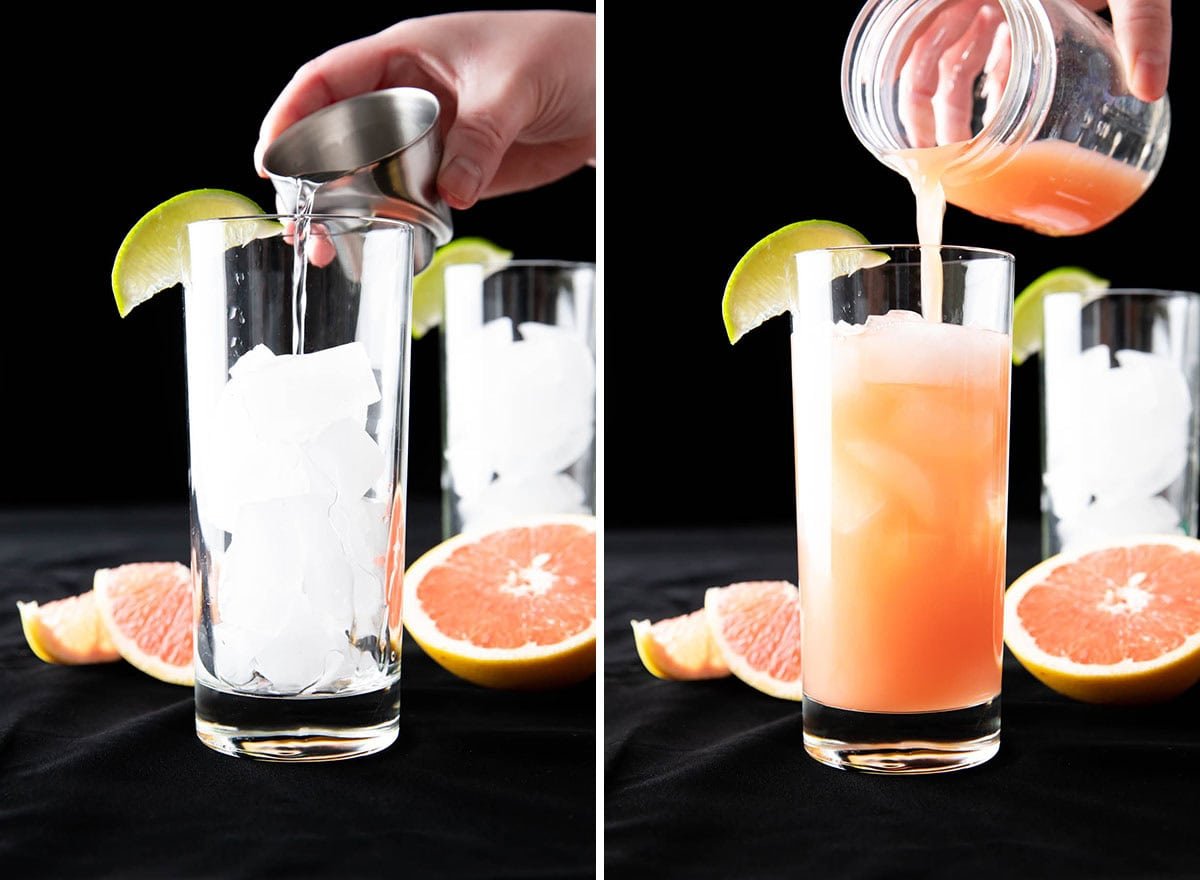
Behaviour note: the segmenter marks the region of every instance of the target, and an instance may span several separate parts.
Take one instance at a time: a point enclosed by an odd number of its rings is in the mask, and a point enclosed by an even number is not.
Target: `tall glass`
[[[191,481],[192,565],[196,597],[196,731],[205,745],[233,755],[283,761],[331,760],[373,753],[397,738],[399,705],[400,586],[404,565],[404,513],[413,229],[405,223],[370,218],[313,216],[310,225],[285,217],[233,218],[189,225],[185,309]]]
[[[447,537],[463,531],[501,526],[524,517],[564,513],[595,514],[595,269],[592,264],[549,261],[513,261],[492,272],[479,265],[458,265],[446,269],[443,329],[443,530]]]
[[[795,255],[792,352],[796,453],[799,571],[803,611],[804,742],[809,755],[834,767],[880,772],[927,773],[965,768],[990,759],[999,747],[1011,345],[1012,256],[996,251],[941,246],[923,260],[918,246],[820,249]]]
[[[1049,293],[1043,302],[1044,327],[1041,356],[1043,467],[1043,553],[1047,555],[1140,534],[1197,534],[1197,498],[1200,464],[1200,292],[1113,288],[1100,293]]]

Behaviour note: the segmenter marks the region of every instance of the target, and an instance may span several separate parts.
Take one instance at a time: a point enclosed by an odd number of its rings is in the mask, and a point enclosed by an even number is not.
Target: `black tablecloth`
[[[606,537],[605,772],[605,860],[609,877],[718,878],[1013,878],[1200,878],[1200,685],[1171,703],[1152,708],[1110,709],[1076,703],[1049,691],[1006,655],[1003,674],[1002,742],[999,755],[979,768],[934,776],[892,778],[835,770],[816,763],[803,752],[800,704],[770,698],[733,679],[699,682],[660,682],[644,670],[636,655],[628,620],[672,616],[701,607],[704,588],[747,579],[795,579],[794,533],[790,528],[678,532],[608,532]],[[1009,580],[1038,560],[1035,525],[1016,523],[1010,533]]]
[[[325,764],[286,765],[235,759],[209,750],[194,736],[192,691],[157,682],[124,663],[69,668],[43,664],[26,647],[14,602],[21,599],[49,600],[88,589],[94,569],[136,560],[188,560],[186,511],[166,510],[0,513],[0,877],[390,877],[553,878],[592,877],[595,871],[595,682],[552,693],[531,695],[486,690],[452,678],[408,640],[403,649],[400,737],[397,743],[377,756]],[[436,509],[417,503],[409,511],[409,559],[433,544],[438,537]]]

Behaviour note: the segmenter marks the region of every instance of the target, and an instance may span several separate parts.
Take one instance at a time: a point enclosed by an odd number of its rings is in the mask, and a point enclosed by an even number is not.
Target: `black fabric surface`
[[[125,663],[73,668],[44,665],[27,649],[14,602],[27,599],[46,601],[89,589],[95,568],[142,560],[189,559],[185,509],[68,512],[0,512],[0,878],[53,877],[329,877],[558,878],[592,877],[595,872],[595,681],[544,695],[492,691],[460,681],[438,667],[408,638],[403,649],[400,736],[396,744],[378,755],[335,763],[284,765],[231,758],[206,749],[194,735],[192,690],[157,682]],[[412,505],[409,518],[409,559],[436,542],[438,519],[433,505]]]
[[[605,860],[608,877],[707,878],[1200,878],[1200,686],[1160,707],[1105,709],[1071,701],[1045,688],[1006,654],[1003,673],[1001,750],[996,758],[978,768],[941,775],[893,778],[834,770],[811,760],[803,750],[800,704],[766,697],[733,678],[706,682],[665,682],[649,676],[638,659],[628,621],[674,616],[702,606],[704,587],[755,579],[795,579],[793,529],[655,532],[607,532],[605,542],[606,622],[605,687]],[[1038,535],[1033,523],[1016,523],[1009,532],[1009,582],[1038,560]]]

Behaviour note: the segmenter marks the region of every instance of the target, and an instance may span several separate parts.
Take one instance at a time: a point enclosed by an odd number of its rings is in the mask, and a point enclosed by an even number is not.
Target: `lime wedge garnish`
[[[1013,310],[1013,363],[1018,366],[1041,349],[1043,329],[1042,300],[1047,293],[1076,292],[1086,294],[1094,294],[1107,288],[1110,282],[1078,267],[1059,267],[1045,273],[1026,286],[1015,298]]]
[[[722,307],[725,325],[731,343],[735,343],[746,333],[770,318],[787,311],[793,294],[788,279],[789,264],[794,254],[800,251],[831,247],[867,245],[867,240],[862,234],[844,224],[822,220],[809,220],[790,224],[768,235],[753,246],[737,263],[726,285]]]
[[[413,279],[412,332],[413,338],[420,338],[429,330],[441,324],[443,313],[444,289],[444,270],[450,266],[464,264],[482,264],[486,272],[502,267],[512,256],[512,252],[501,248],[486,239],[475,237],[464,237],[450,242],[437,250],[427,268]]]
[[[262,208],[249,198],[227,190],[201,189],[186,192],[167,200],[147,212],[126,235],[117,253],[112,270],[112,287],[119,312],[123,318],[135,307],[161,291],[182,282],[185,258],[184,229],[188,223],[206,219],[263,214]],[[242,245],[256,238],[276,232],[281,228],[278,224],[261,221],[250,221],[230,227],[228,234],[237,239],[229,243],[231,247]]]

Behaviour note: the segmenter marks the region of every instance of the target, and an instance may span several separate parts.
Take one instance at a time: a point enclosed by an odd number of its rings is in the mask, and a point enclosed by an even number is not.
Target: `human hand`
[[[457,13],[405,20],[375,35],[336,47],[302,66],[274,102],[263,121],[254,159],[260,176],[265,176],[262,161],[268,145],[291,124],[325,106],[358,94],[396,86],[416,86],[433,92],[441,101],[444,139],[443,159],[438,175],[438,190],[449,205],[464,210],[481,198],[530,189],[556,180],[595,160],[595,16],[583,13],[547,11]]]
[[[899,116],[913,146],[926,147],[967,140],[972,136],[971,123],[975,83],[982,72],[984,79],[981,94],[985,101],[982,119],[985,125],[994,114],[1008,78],[1011,56],[1010,29],[997,0],[954,0],[941,8],[921,35],[913,41],[901,63]],[[1110,6],[1115,39],[1126,70],[1126,78],[1135,97],[1151,102],[1165,94],[1171,41],[1170,0],[1079,0],[1080,4],[1094,11]]]

